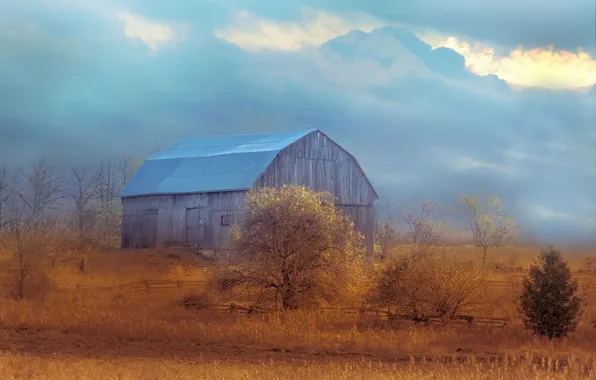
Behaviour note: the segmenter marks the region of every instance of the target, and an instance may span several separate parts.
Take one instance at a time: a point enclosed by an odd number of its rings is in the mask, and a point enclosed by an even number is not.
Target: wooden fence
[[[146,280],[119,285],[109,286],[90,285],[80,284],[73,285],[59,284],[58,287],[62,289],[98,291],[118,291],[141,292],[160,292],[186,290],[194,290],[199,289],[205,285],[205,281],[166,280]],[[521,286],[521,277],[517,279],[493,281],[488,282],[489,288],[508,288]],[[590,282],[580,279],[579,281],[579,289],[585,292],[589,292],[596,291],[596,282]]]
[[[316,313],[337,313],[357,318],[370,318],[378,320],[391,321],[400,321],[425,324],[426,325],[433,324],[433,325],[449,323],[454,324],[463,324],[503,328],[510,322],[507,318],[479,317],[464,315],[458,315],[453,318],[430,317],[420,318],[414,318],[410,316],[391,313],[390,311],[373,308],[345,308],[322,307],[312,311]],[[253,314],[264,314],[273,313],[275,310],[254,306],[244,306],[233,303],[229,304],[205,304],[201,302],[185,301],[179,305],[188,308],[195,308],[201,310],[209,310],[214,312],[246,315]]]
[[[193,281],[171,280],[148,280],[112,286],[86,285],[82,284],[71,285],[59,284],[57,288],[71,290],[102,291],[127,292],[144,292],[148,293],[153,292],[166,292],[171,291],[194,290],[201,288],[206,283],[203,281]]]

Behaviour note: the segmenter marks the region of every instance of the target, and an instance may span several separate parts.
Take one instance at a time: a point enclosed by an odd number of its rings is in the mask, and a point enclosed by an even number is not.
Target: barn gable
[[[309,187],[317,191],[328,191],[336,195],[338,204],[352,205],[373,206],[378,197],[377,193],[354,156],[340,146],[319,130],[315,130],[281,150],[265,172],[260,176],[255,185],[259,187],[277,187],[287,183]]]

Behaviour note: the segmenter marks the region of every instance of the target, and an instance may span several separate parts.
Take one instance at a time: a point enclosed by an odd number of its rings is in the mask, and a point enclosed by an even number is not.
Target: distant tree
[[[419,211],[415,212],[402,205],[398,205],[398,223],[405,226],[405,231],[401,234],[408,244],[427,246],[438,244],[442,234],[441,229],[442,225],[439,221],[436,212],[436,208],[431,201],[421,204]]]
[[[64,182],[54,169],[49,159],[44,158],[37,161],[31,169],[16,172],[8,185],[9,193],[6,210],[6,224],[7,233],[0,242],[13,253],[13,263],[16,271],[14,293],[15,298],[22,299],[28,294],[28,286],[41,277],[40,266],[50,253],[52,247],[51,240],[55,235],[52,230],[56,225],[56,215],[52,212],[57,209],[62,196]]]
[[[375,233],[375,244],[378,248],[380,261],[384,261],[386,259],[390,248],[392,244],[394,244],[398,236],[397,232],[390,220],[388,218],[384,218],[378,221]]]
[[[92,226],[93,217],[95,212],[91,206],[92,201],[97,198],[96,183],[100,176],[100,172],[98,171],[89,175],[85,169],[72,168],[74,185],[72,190],[68,194],[74,205],[78,233],[80,239],[85,239],[87,230]]]
[[[6,204],[10,196],[8,184],[9,179],[8,178],[8,174],[6,166],[3,166],[0,170],[0,232],[5,226],[5,215],[4,217],[5,212]]]
[[[503,208],[499,200],[496,196],[487,196],[482,202],[476,197],[465,195],[460,197],[460,203],[463,204],[469,213],[469,223],[473,236],[474,241],[476,246],[483,249],[482,266],[484,268],[489,247],[496,247],[503,246],[509,242],[516,234],[516,226],[512,219],[503,215]]]
[[[358,288],[358,281],[362,279],[364,250],[362,236],[356,232],[350,218],[342,214],[335,208],[333,195],[326,192],[318,193],[298,186],[285,186],[281,188],[266,188],[251,191],[247,197],[245,206],[246,214],[245,222],[236,229],[237,257],[232,270],[226,273],[220,283],[223,290],[239,289],[252,292],[261,301],[272,298],[276,306],[285,310],[305,307],[324,302],[333,302],[353,294]]]
[[[564,337],[576,330],[581,304],[581,299],[575,295],[577,288],[577,283],[573,278],[570,270],[567,264],[563,259],[560,252],[551,246],[542,250],[538,260],[531,268],[528,276],[523,283],[524,290],[520,298],[520,309],[523,315],[525,327],[538,335],[547,337],[551,340]]]

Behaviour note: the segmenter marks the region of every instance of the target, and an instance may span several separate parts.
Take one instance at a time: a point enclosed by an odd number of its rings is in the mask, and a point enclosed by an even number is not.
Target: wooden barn
[[[214,136],[181,141],[156,154],[145,161],[120,194],[123,206],[122,235],[122,248],[141,248],[159,245],[198,246],[205,250],[217,251],[229,249],[231,241],[230,226],[243,221],[243,208],[245,196],[251,188],[278,187],[285,184],[302,185],[318,191],[329,191],[335,195],[337,208],[352,217],[358,230],[365,236],[368,256],[372,257],[375,225],[375,206],[378,195],[355,158],[318,129],[305,131],[270,134]]]

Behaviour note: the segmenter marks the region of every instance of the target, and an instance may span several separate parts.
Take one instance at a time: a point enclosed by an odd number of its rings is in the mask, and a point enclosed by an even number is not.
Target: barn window
[[[222,215],[221,218],[221,226],[230,226],[231,224],[231,215]]]

